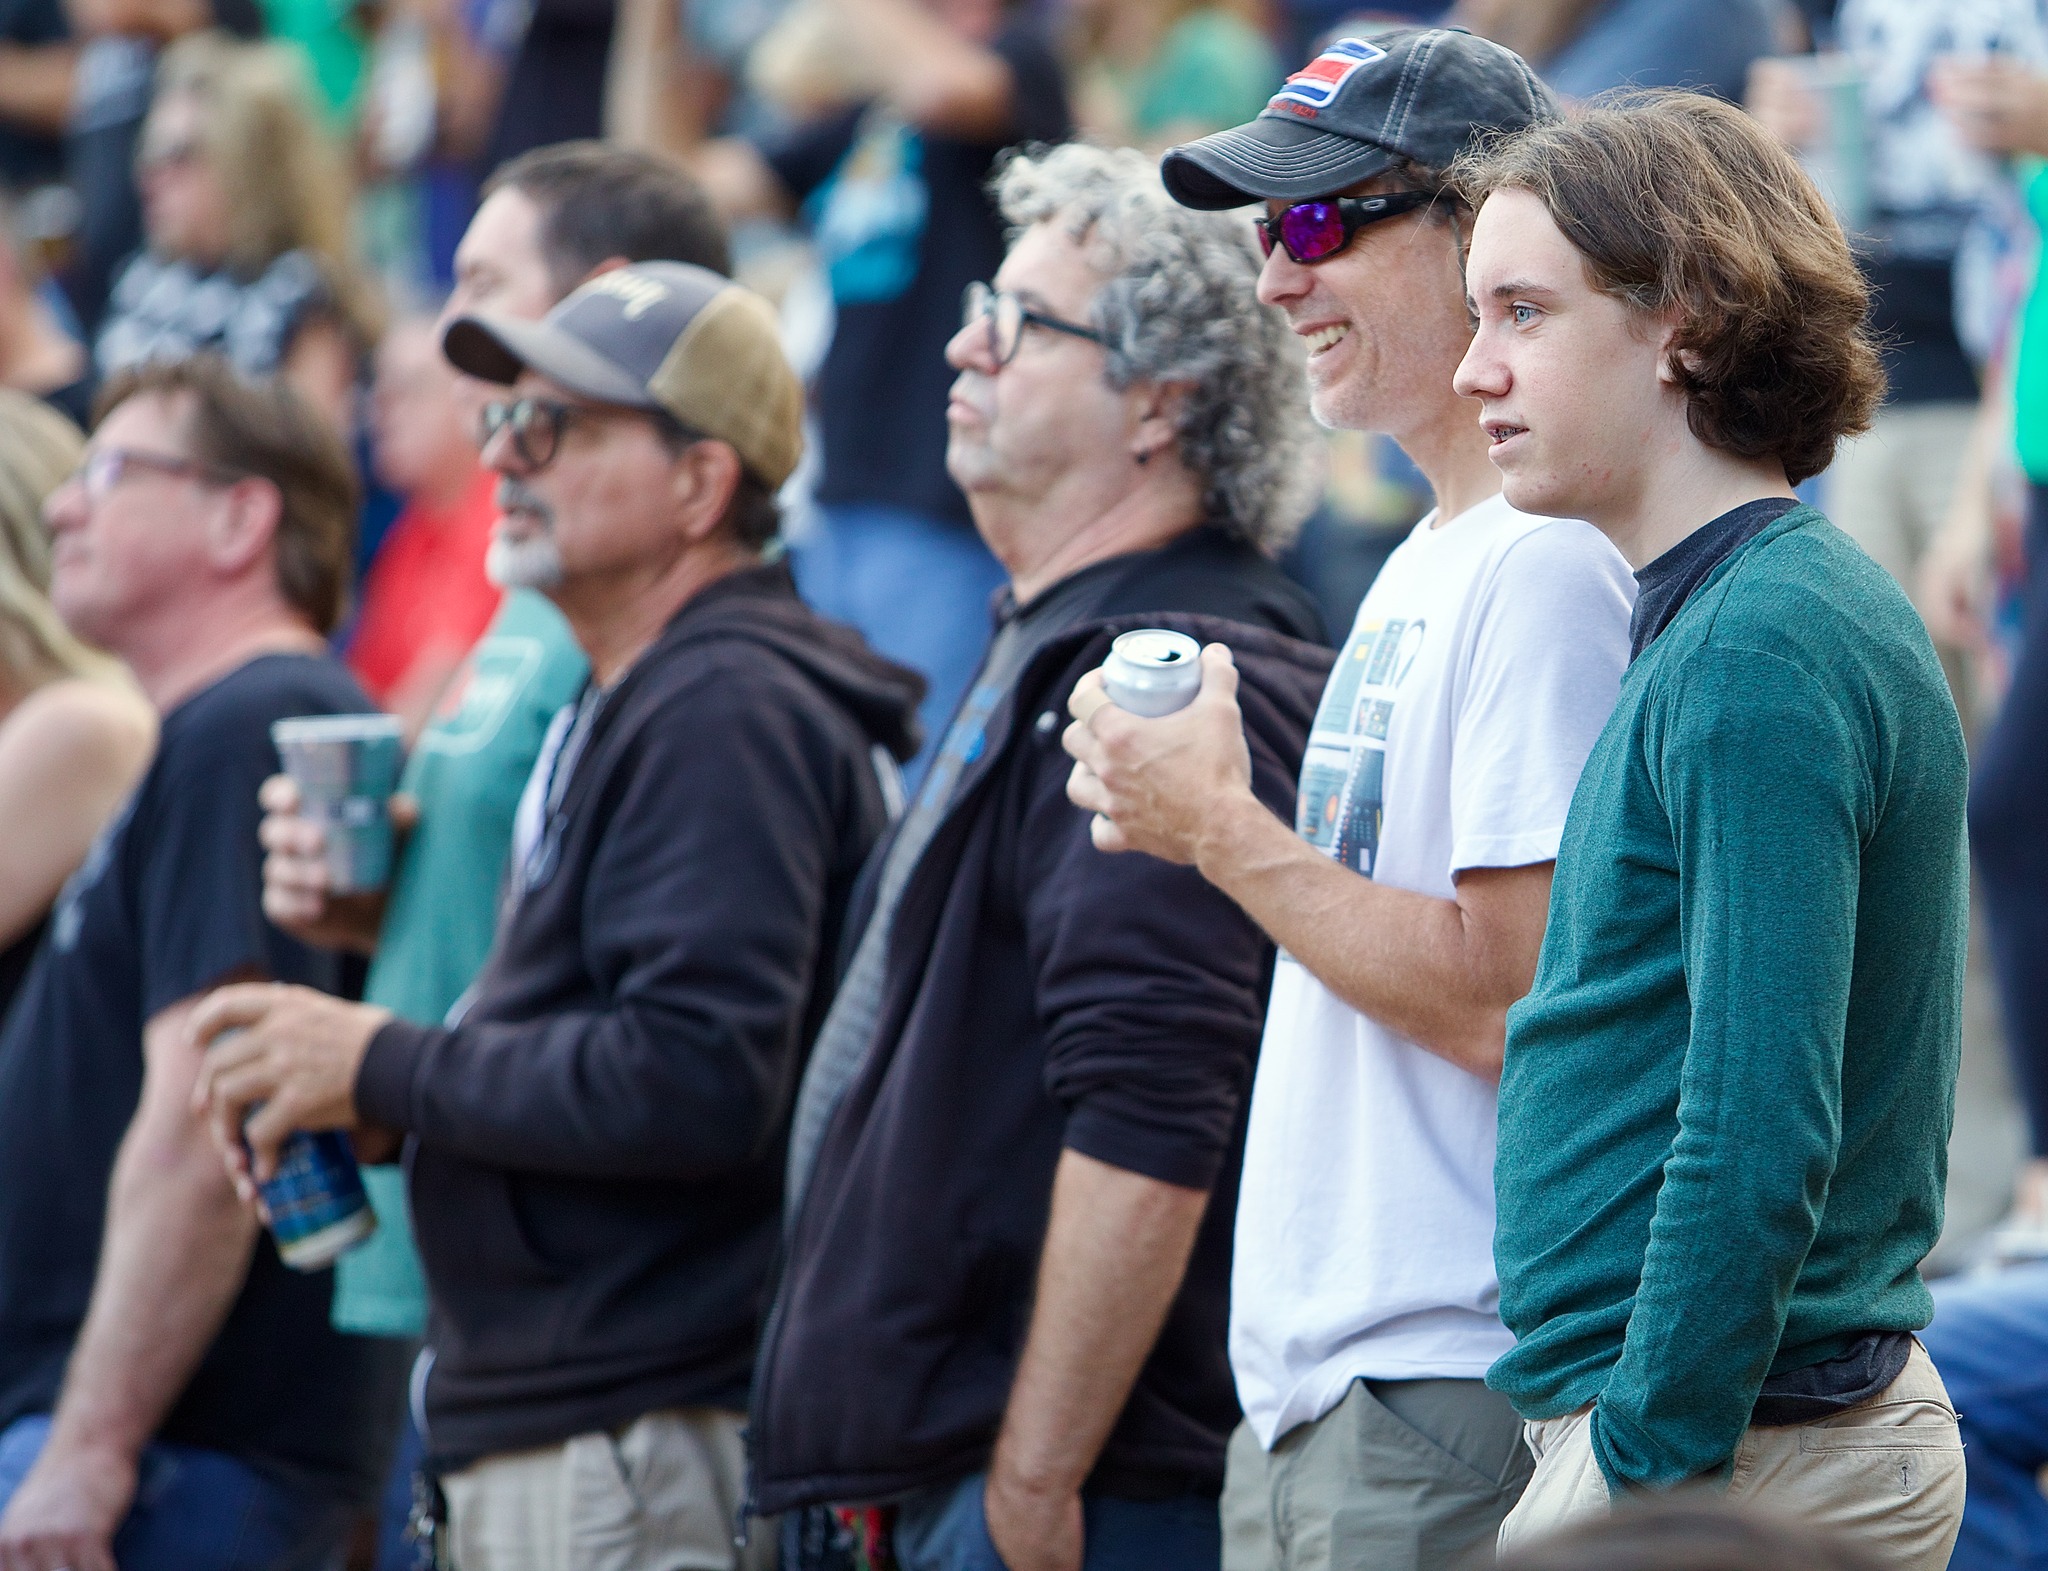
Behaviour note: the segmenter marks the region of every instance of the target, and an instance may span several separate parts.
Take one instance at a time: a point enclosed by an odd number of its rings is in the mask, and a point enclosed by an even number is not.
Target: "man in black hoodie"
[[[591,681],[544,745],[520,812],[497,944],[457,1025],[430,1029],[294,988],[225,988],[206,1003],[194,1030],[214,1042],[204,1088],[237,1182],[267,1173],[286,1131],[331,1126],[408,1139],[412,1210],[432,1302],[423,1390],[429,1458],[444,1486],[455,1560],[468,1571],[557,1567],[598,1545],[618,1567],[756,1564],[731,1542],[739,1489],[739,1429],[778,1222],[789,1111],[804,1053],[825,1007],[831,958],[853,879],[886,821],[887,759],[912,753],[919,681],[801,606],[784,567],[760,560],[777,524],[773,495],[798,458],[802,395],[765,302],[701,267],[646,262],[598,276],[536,323],[480,314],[451,324],[445,348],[459,368],[518,393],[487,408],[485,460],[502,474],[503,547],[530,557],[591,661]]]
[[[1292,782],[1328,659],[1315,609],[1265,556],[1300,515],[1311,435],[1284,326],[1254,304],[1255,261],[1242,226],[1175,206],[1140,155],[1073,146],[1008,164],[996,192],[1018,236],[991,288],[975,286],[954,340],[948,464],[1009,578],[993,643],[912,804],[862,881],[852,959],[805,1076],[792,1140],[786,1269],[759,1363],[750,1442],[757,1506],[785,1517],[784,1571],[848,1564],[848,1529],[889,1532],[902,1571],[1214,1569],[1225,1442],[1238,1417],[1223,1340],[1237,1154],[1274,951],[1238,909],[1186,869],[1094,851],[1087,816],[1067,803],[1060,735],[1067,693],[1118,631],[1158,625],[1228,642],[1257,697],[1250,731],[1257,787],[1277,810],[1292,811]]]

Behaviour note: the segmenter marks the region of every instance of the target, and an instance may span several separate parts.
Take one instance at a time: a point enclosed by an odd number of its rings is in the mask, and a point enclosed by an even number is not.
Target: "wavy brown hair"
[[[1791,153],[1744,112],[1720,100],[1686,91],[1604,95],[1568,119],[1490,141],[1453,166],[1450,183],[1475,208],[1498,189],[1521,189],[1537,197],[1582,256],[1594,285],[1649,316],[1673,319],[1672,370],[1689,400],[1689,428],[1702,442],[1745,458],[1777,458],[1795,484],[1827,468],[1840,438],[1864,431],[1886,388],[1877,346],[1867,325],[1869,292],[1838,221]]]

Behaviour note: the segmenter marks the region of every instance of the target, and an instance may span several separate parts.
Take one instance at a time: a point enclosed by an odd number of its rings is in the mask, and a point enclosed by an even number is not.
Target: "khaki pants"
[[[1224,1540],[1222,1571],[1457,1571],[1492,1563],[1492,1541],[1530,1474],[1529,1458],[1513,1407],[1477,1379],[1358,1380],[1335,1409],[1282,1435],[1269,1455],[1245,1423],[1231,1439],[1221,1511]]]
[[[1729,1501],[1754,1506],[1840,1533],[1897,1571],[1945,1571],[1959,1527],[1964,1503],[1964,1459],[1955,1414],[1933,1363],[1917,1342],[1906,1368],[1887,1390],[1862,1405],[1814,1424],[1747,1429],[1736,1448],[1726,1490]],[[1501,1527],[1499,1542],[1503,1552],[1610,1508],[1608,1488],[1590,1446],[1590,1408],[1556,1419],[1528,1424],[1526,1438],[1537,1463],[1529,1487]]]
[[[772,1525],[757,1523],[747,1551],[734,1547],[735,1521],[743,1484],[742,1414],[701,1407],[653,1413],[614,1433],[589,1433],[557,1446],[492,1456],[444,1479],[452,1559],[457,1571],[760,1571],[775,1564]]]

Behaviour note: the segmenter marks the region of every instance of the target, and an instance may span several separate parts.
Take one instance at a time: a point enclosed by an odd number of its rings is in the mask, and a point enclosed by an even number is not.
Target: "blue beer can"
[[[376,1231],[376,1215],[369,1202],[348,1136],[338,1131],[293,1134],[280,1148],[278,1171],[260,1189],[279,1256],[287,1266],[306,1273],[323,1269]]]

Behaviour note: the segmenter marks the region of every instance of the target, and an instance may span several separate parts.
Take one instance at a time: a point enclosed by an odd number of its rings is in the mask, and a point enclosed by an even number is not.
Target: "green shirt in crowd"
[[[1132,131],[1147,140],[1170,131],[1195,134],[1237,125],[1256,117],[1280,84],[1283,71],[1278,57],[1263,33],[1235,14],[1219,8],[1204,8],[1176,22],[1151,62],[1121,85],[1131,107]]]
[[[317,106],[331,126],[345,126],[353,122],[367,76],[370,52],[362,8],[352,0],[262,0],[261,7],[268,37],[298,48],[304,59],[309,83],[315,90]]]
[[[2022,468],[2028,479],[2038,484],[2048,484],[2048,267],[2037,262],[2036,275],[2021,312],[2014,368],[2015,445]],[[2024,189],[2028,212],[2042,232],[2048,235],[2048,163],[2031,160]]]
[[[407,763],[400,788],[418,799],[421,817],[397,865],[379,945],[366,985],[365,999],[417,1024],[439,1025],[476,976],[492,947],[501,881],[518,802],[554,714],[578,697],[588,665],[561,614],[538,593],[517,590],[508,596]],[[333,1319],[338,1330],[385,1336],[420,1336],[425,1324],[426,1292],[408,1221],[403,1175],[396,1167],[365,1168],[365,1181],[381,1224],[376,1234],[338,1263]]]
[[[1626,673],[1616,708],[1582,773],[1565,826],[1539,968],[1531,994],[1510,1012],[1499,1116],[1496,1249],[1503,1319],[1520,1340],[1487,1377],[1529,1419],[1557,1418],[1593,1402],[1592,1444],[1610,1486],[1669,1486],[1728,1462],[1766,1377],[1834,1359],[1865,1333],[1919,1329],[1932,1312],[1917,1266],[1939,1236],[1957,1060],[1967,916],[1964,743],[1938,660],[1912,605],[1880,567],[1810,507],[1789,511],[1719,565]]]

